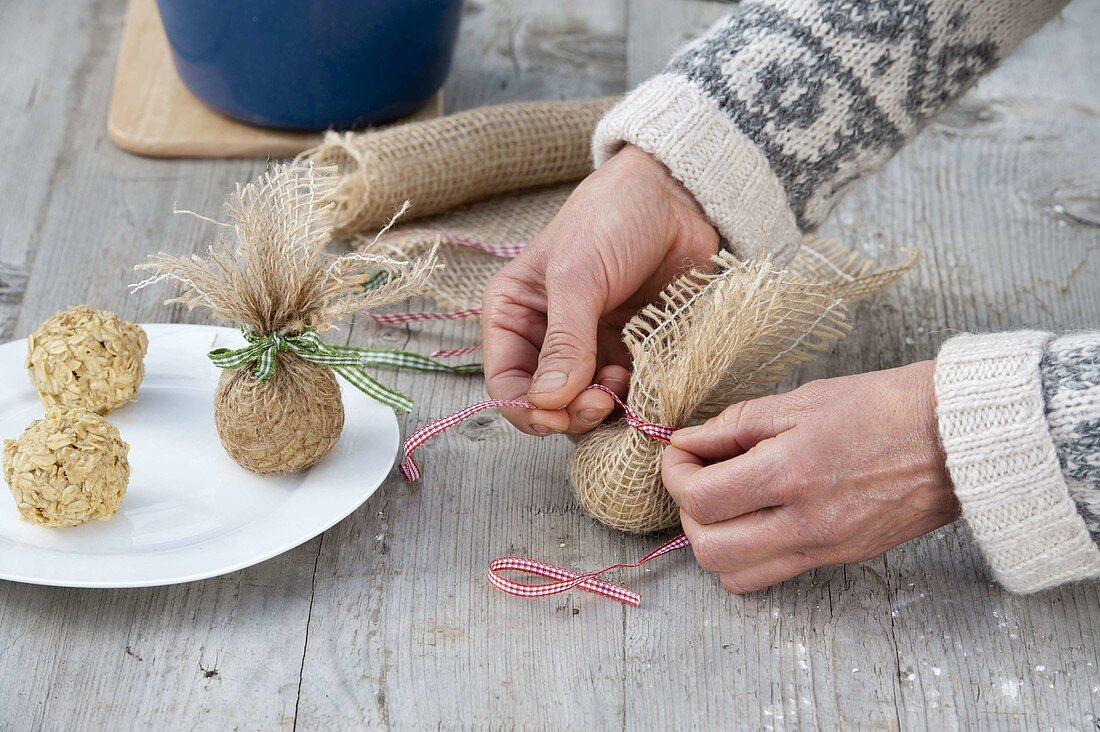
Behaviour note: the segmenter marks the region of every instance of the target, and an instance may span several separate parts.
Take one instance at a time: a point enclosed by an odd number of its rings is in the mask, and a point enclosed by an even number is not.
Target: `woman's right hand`
[[[614,408],[613,400],[601,391],[582,391],[596,380],[624,397],[631,363],[621,340],[622,327],[640,308],[653,301],[667,284],[691,267],[703,265],[718,250],[719,236],[689,192],[656,160],[636,147],[626,146],[580,184],[548,226],[490,281],[484,296],[482,319],[487,390],[494,399],[530,399],[539,409],[504,409],[505,416],[522,431],[538,435],[558,433],[580,434],[595,428]]]

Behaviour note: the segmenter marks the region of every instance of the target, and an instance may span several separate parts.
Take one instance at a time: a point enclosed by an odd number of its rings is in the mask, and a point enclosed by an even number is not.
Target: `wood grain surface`
[[[568,441],[521,436],[487,412],[426,448],[424,481],[410,488],[394,475],[364,507],[322,536],[273,560],[224,577],[175,587],[119,591],[57,589],[0,582],[0,729],[95,729],[614,728],[1096,729],[1100,706],[1100,586],[1092,582],[1021,598],[997,588],[963,525],[949,527],[860,565],[819,570],[750,597],[730,596],[684,552],[626,577],[644,598],[635,610],[581,592],[528,603],[498,594],[482,578],[488,559],[512,551],[583,569],[641,555],[655,542],[603,529],[579,511],[565,479]],[[1078,0],[878,173],[853,190],[830,218],[824,231],[883,259],[912,246],[925,256],[892,290],[858,306],[856,331],[822,360],[801,370],[790,383],[930,359],[946,336],[958,330],[1100,326],[1100,43],[1100,4]],[[51,313],[76,301],[111,308],[130,320],[202,322],[203,315],[160,305],[161,292],[126,296],[132,265],[150,250],[199,251],[213,235],[212,227],[170,213],[174,205],[214,213],[229,187],[262,171],[262,161],[148,160],[120,152],[105,136],[106,115],[125,2],[118,0],[65,4],[7,0],[0,11],[0,335],[20,338]],[[456,63],[444,95],[451,110],[507,100],[596,96],[619,91],[659,70],[671,51],[731,7],[695,0],[468,0]],[[414,374],[395,379],[418,402],[405,430],[483,395],[479,381],[446,375]],[[351,342],[429,350],[471,337],[452,324],[407,328],[357,323],[347,331]]]

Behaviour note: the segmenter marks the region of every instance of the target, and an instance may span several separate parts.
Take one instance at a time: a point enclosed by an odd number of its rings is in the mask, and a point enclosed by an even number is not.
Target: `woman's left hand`
[[[702,568],[719,574],[725,587],[735,593],[753,592],[817,567],[862,561],[953,521],[959,513],[938,436],[932,378],[934,362],[927,361],[896,369],[812,382],[789,393],[738,403],[701,425],[676,431],[664,454],[662,479],[681,509],[682,524]]]

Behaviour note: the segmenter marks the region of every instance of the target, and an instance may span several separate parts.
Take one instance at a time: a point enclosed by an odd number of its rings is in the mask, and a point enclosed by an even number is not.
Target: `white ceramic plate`
[[[198,580],[238,570],[280,554],[322,533],[358,508],[386,478],[398,453],[399,431],[394,413],[341,381],[346,414],[343,434],[331,453],[311,469],[291,476],[259,477],[238,466],[222,451],[213,422],[213,396],[220,373],[209,361],[205,353],[216,346],[237,346],[245,342],[235,330],[208,326],[155,324],[144,325],[149,337],[146,372],[137,400],[107,415],[130,445],[131,480],[120,510],[113,518],[67,529],[44,528],[21,520],[7,487],[0,488],[0,579],[69,587],[131,587],[163,585]],[[41,417],[44,411],[23,367],[26,346],[23,340],[0,345],[0,437],[16,438],[32,420]]]

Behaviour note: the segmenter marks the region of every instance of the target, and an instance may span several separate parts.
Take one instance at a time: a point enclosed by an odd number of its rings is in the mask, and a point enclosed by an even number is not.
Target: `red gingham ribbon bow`
[[[490,562],[487,573],[488,580],[494,587],[510,595],[527,598],[552,596],[575,588],[579,588],[633,606],[639,606],[641,596],[633,590],[618,584],[598,579],[603,573],[620,568],[635,568],[667,553],[687,547],[691,544],[684,534],[680,534],[661,545],[639,560],[632,563],[617,563],[593,572],[581,574],[544,562],[522,557],[507,556],[495,559]],[[508,570],[520,571],[554,580],[549,583],[529,584],[506,579],[497,573]]]
[[[682,534],[664,543],[636,562],[614,564],[596,571],[582,574],[544,562],[523,557],[508,556],[495,559],[490,562],[487,573],[488,581],[499,590],[517,597],[546,597],[578,588],[634,606],[640,603],[640,595],[627,587],[599,579],[602,574],[618,568],[635,568],[665,554],[689,546],[690,541]],[[536,409],[536,405],[524,400],[487,400],[473,404],[423,426],[412,433],[403,443],[404,459],[399,468],[406,481],[413,482],[421,476],[421,471],[411,455],[429,440],[455,426],[485,409],[507,407]],[[666,444],[670,442],[673,429],[646,421],[633,409],[626,404],[611,389],[599,384],[593,384],[585,389],[596,389],[607,393],[623,411],[626,423],[645,434]],[[517,571],[553,580],[547,583],[530,584],[507,579],[499,575],[500,571]]]

